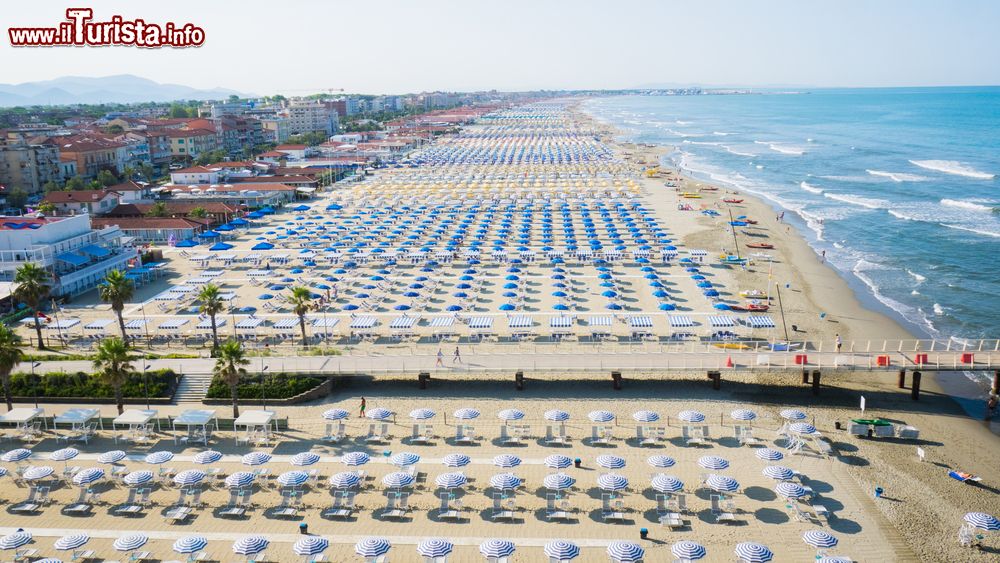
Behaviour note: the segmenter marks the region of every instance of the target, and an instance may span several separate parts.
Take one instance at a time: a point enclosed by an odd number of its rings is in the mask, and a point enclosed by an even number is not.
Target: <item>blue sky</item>
[[[426,90],[622,88],[651,84],[857,86],[966,85],[1000,84],[1000,2],[987,0],[759,0],[572,0],[381,0],[377,2],[329,0],[128,2],[105,0],[67,3],[48,1],[5,3],[5,26],[45,26],[60,22],[64,8],[87,4],[95,10],[95,19],[106,19],[115,14],[157,22],[191,22],[206,29],[206,46],[185,50],[143,50],[135,48],[12,48],[5,39],[0,44],[5,82],[23,82],[72,75],[98,76],[127,73],[198,87],[221,86],[254,93],[306,93],[327,88],[343,88],[348,91],[397,93]]]

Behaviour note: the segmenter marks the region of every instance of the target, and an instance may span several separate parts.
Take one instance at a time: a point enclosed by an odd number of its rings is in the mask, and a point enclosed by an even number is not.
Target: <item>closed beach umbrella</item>
[[[730,464],[729,464],[728,460],[718,456],[704,456],[699,458],[697,463],[701,468],[712,470],[724,470],[728,468]]]
[[[145,463],[157,465],[169,462],[173,459],[174,455],[172,452],[166,451],[157,451],[146,455],[144,459]]]
[[[151,471],[142,470],[138,471],[134,471],[127,474],[123,479],[123,481],[126,485],[133,486],[139,485],[147,483],[153,479],[153,474]]]
[[[301,556],[315,556],[325,551],[329,546],[329,540],[319,536],[307,536],[297,540],[292,547],[294,554]]]
[[[376,408],[366,413],[366,417],[375,420],[385,420],[389,418],[393,415],[392,411],[384,408]]]
[[[1000,520],[989,514],[981,512],[970,512],[964,516],[963,520],[976,528],[988,531],[995,531],[1000,530]]]
[[[95,482],[103,478],[105,474],[104,470],[94,467],[81,470],[74,475],[72,481],[76,486],[86,486]]]
[[[555,540],[545,544],[543,551],[547,556],[556,561],[569,561],[580,555],[580,548],[575,544],[571,542],[563,540]]]
[[[600,489],[607,491],[619,491],[628,488],[628,480],[624,477],[618,474],[613,473],[609,473],[598,476],[597,482]]]
[[[341,420],[346,418],[350,416],[349,412],[343,409],[331,409],[324,412],[323,415],[324,419],[331,420]]]
[[[340,472],[333,475],[329,478],[329,483],[332,488],[341,489],[347,489],[358,485],[361,480],[360,476],[354,472],[346,471],[348,472]]]
[[[226,477],[225,482],[225,486],[230,489],[235,488],[242,488],[249,487],[254,482],[256,475],[251,472],[244,472],[236,472]]]
[[[606,423],[615,420],[615,415],[609,411],[601,410],[596,410],[598,411],[593,411],[588,414],[588,418],[593,422],[602,423]]]
[[[781,417],[787,420],[803,420],[807,418],[807,416],[804,412],[794,409],[785,409],[780,412]]]
[[[750,542],[744,542],[736,545],[735,549],[735,553],[737,557],[746,563],[767,563],[773,559],[773,554],[769,548],[761,544]]]
[[[663,493],[674,493],[682,490],[684,486],[683,482],[673,476],[663,475],[658,475],[652,478],[651,484],[652,488],[657,491]]]
[[[32,535],[28,532],[20,531],[0,537],[0,549],[7,550],[16,549],[31,542],[32,540]]]
[[[673,458],[663,455],[652,455],[647,460],[647,464],[653,467],[658,468],[668,468],[673,466],[677,463]]]
[[[359,555],[366,558],[377,558],[383,556],[389,552],[391,548],[391,543],[387,539],[380,537],[366,537],[355,544],[355,552]]]
[[[501,473],[493,475],[490,479],[490,484],[494,489],[506,490],[515,489],[523,483],[523,480],[510,473]]]
[[[754,420],[757,416],[755,412],[747,409],[738,409],[731,411],[731,419],[739,421],[750,421]]]
[[[608,545],[607,552],[610,559],[618,563],[634,563],[642,560],[645,552],[643,548],[638,543],[627,541],[615,540]]]
[[[816,428],[812,424],[800,422],[798,423],[793,423],[789,425],[789,431],[797,434],[804,435],[810,435],[816,433]]]
[[[19,448],[3,453],[5,454],[0,455],[0,461],[11,463],[12,462],[19,462],[24,460],[31,456],[32,454],[31,450]]]
[[[502,454],[494,457],[493,459],[493,463],[496,467],[503,468],[511,468],[519,466],[521,463],[521,459],[516,456],[508,454]]]
[[[434,559],[444,557],[448,555],[453,551],[454,545],[449,541],[439,538],[431,538],[420,541],[417,546],[417,551],[421,556]]]
[[[545,466],[552,469],[563,469],[573,465],[573,460],[567,456],[559,455],[550,455],[545,458],[544,461]]]
[[[467,483],[467,479],[464,474],[456,472],[452,473],[444,473],[437,476],[435,482],[438,487],[445,489],[450,489],[462,487]]]
[[[684,422],[691,423],[699,423],[704,422],[706,418],[704,414],[700,412],[691,410],[681,411],[678,415],[678,419]]]
[[[802,538],[805,543],[817,549],[827,549],[835,547],[839,542],[838,538],[822,530],[809,530],[804,532]]]
[[[778,482],[774,489],[778,495],[789,499],[797,499],[806,496],[808,493],[803,487],[795,483],[787,482]]]
[[[419,462],[421,458],[418,454],[407,452],[401,452],[394,455],[389,459],[390,464],[402,467],[413,465]]]
[[[250,556],[258,554],[266,550],[270,542],[264,536],[258,535],[252,535],[243,537],[234,542],[232,549],[235,554],[245,556]]]
[[[569,420],[570,416],[568,412],[554,409],[555,410],[549,410],[544,413],[544,418],[549,421],[558,422],[563,422]]]
[[[652,411],[647,410],[637,411],[638,412],[633,413],[633,419],[638,422],[647,423],[656,422],[660,420],[660,416],[656,413]]]
[[[718,492],[733,492],[739,489],[739,482],[730,477],[722,475],[712,474],[706,480],[706,485],[710,488]]]
[[[97,461],[103,464],[115,464],[122,460],[127,456],[126,452],[119,450],[115,450],[111,451],[105,452],[98,456]]]
[[[61,551],[69,551],[78,549],[89,542],[90,536],[84,533],[76,533],[70,535],[64,536],[56,540],[53,545],[54,549]]]
[[[498,418],[505,421],[520,420],[525,417],[525,413],[517,409],[506,409],[498,412]]]
[[[47,466],[31,466],[24,471],[21,476],[23,480],[31,481],[43,479],[48,477],[54,473],[53,467]]]
[[[467,455],[463,454],[454,453],[445,455],[442,459],[442,464],[447,467],[465,467],[471,462],[471,458]]]
[[[436,415],[436,411],[426,408],[417,408],[419,409],[412,410],[409,414],[410,418],[416,420],[426,420],[434,418]]]
[[[682,561],[692,561],[704,558],[707,554],[706,549],[701,545],[695,542],[687,540],[676,542],[671,548],[671,553],[677,558]]]
[[[554,473],[546,476],[543,480],[544,487],[551,490],[562,490],[571,488],[575,484],[576,480],[573,478],[563,473]]]
[[[264,452],[252,452],[242,456],[241,461],[242,464],[248,466],[257,466],[266,464],[271,460],[272,456]]]
[[[784,481],[791,480],[794,476],[794,471],[786,467],[773,465],[768,465],[763,469],[762,474],[767,477],[777,480]]]
[[[477,419],[480,415],[480,411],[472,408],[462,408],[455,411],[453,415],[456,419],[465,420]]]
[[[207,548],[208,542],[205,537],[196,535],[191,535],[182,537],[175,541],[172,547],[176,553],[185,554],[190,554],[197,553]]]
[[[133,533],[119,537],[113,543],[114,550],[125,552],[133,551],[137,550],[147,543],[149,537],[144,534],[140,533]]]
[[[407,473],[399,472],[392,472],[383,477],[382,481],[383,485],[389,488],[403,488],[412,485],[415,480],[413,476]]]
[[[192,461],[197,464],[205,465],[215,463],[221,460],[223,456],[220,452],[212,450],[207,450],[198,453],[193,456]]]
[[[294,470],[292,471],[284,472],[277,477],[277,481],[280,485],[288,487],[298,487],[307,482],[309,478],[309,474],[300,470]]]
[[[782,452],[769,448],[765,448],[759,449],[755,452],[756,457],[764,461],[778,461],[784,458],[784,454]]]
[[[204,472],[199,470],[190,469],[181,472],[175,475],[173,479],[174,483],[180,486],[190,486],[201,482],[206,476]]]
[[[514,543],[508,540],[498,539],[489,539],[480,544],[480,552],[485,558],[496,559],[510,557],[516,550]]]
[[[610,455],[601,455],[596,458],[596,463],[601,467],[608,469],[619,469],[624,468],[626,464],[626,460],[618,456]]]
[[[294,466],[298,466],[300,467],[313,465],[319,462],[320,456],[312,452],[301,452],[294,455],[289,459],[289,463]]]

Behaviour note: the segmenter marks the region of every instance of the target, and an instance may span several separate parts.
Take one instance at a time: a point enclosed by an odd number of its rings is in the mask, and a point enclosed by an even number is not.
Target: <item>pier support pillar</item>
[[[418,375],[418,385],[419,389],[427,389],[428,384],[430,380],[430,372],[420,372]]]
[[[903,389],[905,388],[906,372],[906,368],[901,368],[898,373],[898,388]]]
[[[617,371],[612,371],[611,376],[614,390],[622,390],[622,377],[621,372]]]
[[[912,372],[912,377],[911,396],[912,400],[917,401],[919,400],[919,396],[921,377],[921,372],[916,370]]]
[[[712,382],[712,388],[715,390],[721,390],[721,372],[716,370],[712,370],[707,372],[708,377]]]
[[[802,372],[802,383],[804,384],[808,384],[809,382],[809,371],[803,367]]]
[[[524,376],[523,371],[520,370],[515,373],[515,386],[516,390],[520,391],[524,391]]]
[[[1000,394],[1000,370],[995,370],[993,375],[993,379],[991,391],[994,395]]]
[[[812,392],[814,395],[818,395],[820,390],[821,378],[821,374],[820,370],[813,370],[812,375]]]

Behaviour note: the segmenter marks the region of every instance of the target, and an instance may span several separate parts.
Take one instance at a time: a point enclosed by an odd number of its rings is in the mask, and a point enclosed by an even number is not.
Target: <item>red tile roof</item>
[[[44,201],[55,204],[62,203],[95,202],[110,196],[122,196],[117,192],[109,190],[77,190],[75,191],[54,191],[47,194]]]

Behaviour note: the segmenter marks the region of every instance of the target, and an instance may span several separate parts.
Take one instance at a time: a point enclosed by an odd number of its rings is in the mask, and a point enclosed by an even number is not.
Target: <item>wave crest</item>
[[[889,201],[870,198],[866,198],[849,194],[839,194],[826,192],[823,193],[824,197],[853,205],[864,207],[870,209],[885,209],[889,206]]]
[[[948,198],[940,200],[940,204],[944,206],[960,208],[968,211],[983,212],[989,213],[993,211],[993,207],[970,201],[947,199]]]
[[[919,175],[895,172],[891,172],[867,169],[866,171],[869,175],[888,178],[896,182],[914,182],[927,180],[927,178]]]
[[[989,173],[980,171],[958,161],[938,160],[910,160],[909,162],[919,167],[943,173],[961,176],[976,179],[987,180],[994,179],[996,175]]]
[[[822,194],[824,190],[820,188],[813,186],[804,181],[799,184],[801,188],[806,191],[815,194]]]

